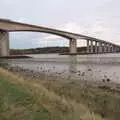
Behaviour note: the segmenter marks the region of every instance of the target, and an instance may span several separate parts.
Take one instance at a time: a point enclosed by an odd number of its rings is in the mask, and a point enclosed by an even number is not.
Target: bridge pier
[[[117,52],[120,52],[120,48],[118,46],[117,48]]]
[[[119,50],[117,46],[115,46],[115,52],[119,52]]]
[[[112,44],[111,49],[112,54],[114,51],[114,46]]]
[[[95,52],[97,55],[98,52],[97,41],[95,41]]]
[[[99,42],[99,53],[102,53],[102,42]]]
[[[113,52],[116,52],[115,46],[113,46]]]
[[[91,41],[90,45],[91,43],[90,48],[90,53],[93,53],[93,41],[91,39],[90,43]]]
[[[104,53],[107,53],[107,45],[108,44],[104,43]]]
[[[0,31],[0,56],[8,56],[9,54],[9,33],[7,32],[2,31],[1,33]]]
[[[89,50],[89,40],[87,40],[87,53],[91,52]]]
[[[117,47],[115,45],[115,52],[117,52]]]
[[[109,43],[107,46],[108,50],[108,54],[109,53],[111,52]]]
[[[75,39],[70,39],[69,42],[69,50],[70,54],[76,54],[77,52],[77,40]]]

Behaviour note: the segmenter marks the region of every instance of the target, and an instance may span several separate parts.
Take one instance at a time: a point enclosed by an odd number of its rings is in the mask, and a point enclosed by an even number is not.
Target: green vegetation
[[[86,106],[77,102],[76,100],[68,99],[61,95],[60,96],[56,94],[51,90],[50,91],[44,87],[44,86],[39,83],[35,81],[26,81],[22,78],[17,75],[10,73],[6,70],[0,68],[0,120],[103,120],[100,116],[89,110],[90,109]]]
[[[85,105],[89,108],[89,110],[93,111],[98,114],[104,118],[108,118],[108,120],[119,120],[120,116],[120,92],[110,88],[111,87],[104,87],[106,86],[98,87],[93,87],[92,85],[88,85],[85,83],[81,84],[83,83],[78,84],[78,83],[72,81],[70,82],[53,81],[47,81],[43,80],[45,81],[40,81],[40,83],[44,85],[49,91],[53,91],[60,96],[65,96],[68,101],[70,99],[74,100],[78,103]]]
[[[7,80],[8,78],[1,76],[0,79],[0,120],[37,120],[41,119],[43,120],[50,119],[50,114],[47,110],[42,107],[39,106],[39,108],[35,102],[36,101],[32,95],[25,89],[24,88],[20,88],[20,86],[15,85],[10,82]]]

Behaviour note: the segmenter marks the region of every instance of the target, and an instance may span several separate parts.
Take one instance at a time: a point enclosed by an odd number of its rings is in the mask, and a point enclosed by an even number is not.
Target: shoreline
[[[0,59],[21,59],[28,58],[32,58],[32,57],[25,55],[11,55],[9,56],[4,56],[0,57]]]
[[[107,91],[107,89],[111,91],[113,91],[120,92],[120,84],[118,83],[113,82],[109,81],[105,80],[107,81],[98,81],[84,80],[72,79],[64,78],[63,80],[63,78],[52,73],[48,74],[44,73],[39,71],[39,72],[36,71],[23,68],[14,66],[12,67],[13,66],[6,68],[9,72],[13,72],[15,74],[22,76],[24,79],[29,80],[33,79],[39,81],[53,81],[65,83],[72,84],[82,85],[87,87],[87,86],[95,88],[106,89]]]

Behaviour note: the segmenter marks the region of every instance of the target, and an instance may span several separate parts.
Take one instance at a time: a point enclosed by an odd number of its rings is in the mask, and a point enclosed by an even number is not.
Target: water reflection
[[[77,56],[70,56],[67,58],[71,61],[69,61],[68,69],[68,73],[72,80],[73,79],[74,79],[76,75],[77,71]]]

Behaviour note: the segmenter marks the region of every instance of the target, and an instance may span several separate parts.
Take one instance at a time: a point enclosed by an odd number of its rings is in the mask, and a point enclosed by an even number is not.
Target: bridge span
[[[26,31],[39,32],[48,33],[60,36],[65,38],[69,40],[69,50],[70,54],[76,54],[77,52],[77,41],[78,39],[82,39],[86,40],[87,46],[86,54],[87,53],[93,53],[97,54],[104,53],[113,53],[120,52],[120,45],[117,45],[111,42],[110,42],[103,40],[88,36],[74,33],[64,31],[51,28],[40,26],[34,25],[23,23],[18,22],[5,19],[0,19],[0,56],[8,56],[9,54],[9,32],[15,32]]]

